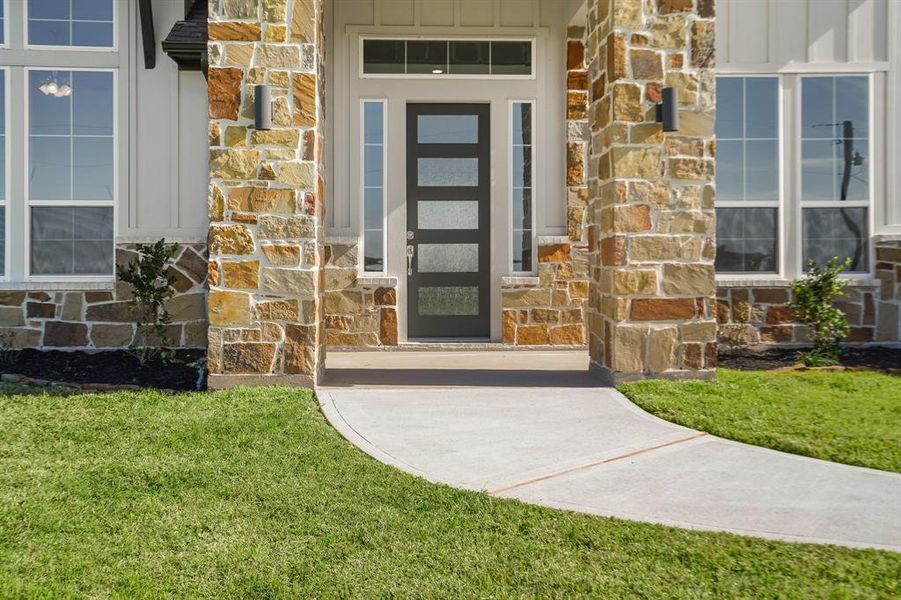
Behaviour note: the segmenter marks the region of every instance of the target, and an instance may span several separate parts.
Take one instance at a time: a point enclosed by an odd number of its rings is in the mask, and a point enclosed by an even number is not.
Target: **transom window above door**
[[[534,40],[436,39],[405,39],[361,38],[361,77],[462,78],[534,78],[533,60],[534,52]]]

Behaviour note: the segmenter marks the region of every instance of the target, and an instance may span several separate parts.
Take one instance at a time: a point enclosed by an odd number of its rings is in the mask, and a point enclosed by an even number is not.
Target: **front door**
[[[490,148],[489,104],[407,104],[407,240],[408,338],[488,338],[490,334]]]

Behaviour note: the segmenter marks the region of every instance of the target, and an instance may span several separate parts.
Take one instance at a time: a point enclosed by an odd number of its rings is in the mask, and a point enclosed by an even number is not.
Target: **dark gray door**
[[[490,336],[490,147],[489,104],[407,104],[407,194],[408,338],[451,337],[486,338]]]

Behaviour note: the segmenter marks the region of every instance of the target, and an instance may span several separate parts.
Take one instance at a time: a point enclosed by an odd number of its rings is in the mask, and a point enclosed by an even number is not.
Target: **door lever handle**
[[[406,253],[408,269],[407,270],[408,276],[412,276],[413,272],[412,271],[412,266],[415,250],[413,245],[406,245]]]

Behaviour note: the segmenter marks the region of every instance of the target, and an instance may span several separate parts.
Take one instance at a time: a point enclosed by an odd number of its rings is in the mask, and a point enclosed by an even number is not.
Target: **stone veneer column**
[[[322,166],[324,66],[323,65],[322,0],[211,0],[209,22],[209,66],[208,87],[210,124],[209,333],[210,387],[225,387],[236,384],[294,383],[313,386],[322,373],[324,359],[322,301],[324,236]],[[273,130],[259,131],[253,129],[254,85],[264,83],[272,87]]]
[[[588,315],[589,345],[592,371],[612,383],[648,377],[713,377],[716,358],[715,286],[713,261],[715,249],[714,176],[714,0],[589,0],[587,56],[589,60],[591,145],[589,165],[589,250],[592,258]],[[681,121],[680,131],[666,134],[655,121],[655,106],[665,85],[678,89]]]

